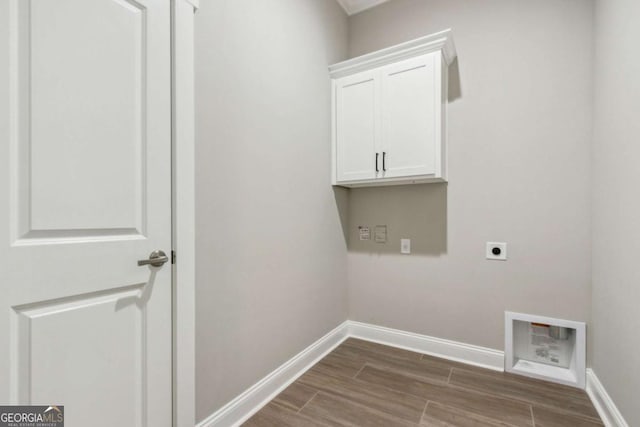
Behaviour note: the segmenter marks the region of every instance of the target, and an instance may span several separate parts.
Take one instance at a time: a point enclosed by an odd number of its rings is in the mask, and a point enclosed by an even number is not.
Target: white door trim
[[[196,0],[172,0],[172,151],[172,228],[173,249],[176,254],[176,262],[173,266],[173,314],[173,427],[190,427],[195,425],[195,179],[194,96],[194,15],[198,5]]]

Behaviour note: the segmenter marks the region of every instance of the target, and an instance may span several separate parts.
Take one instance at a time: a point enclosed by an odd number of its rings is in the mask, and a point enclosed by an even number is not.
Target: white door
[[[369,71],[336,80],[336,106],[337,182],[362,180],[375,178],[377,174],[376,169],[381,170],[381,153],[377,149],[379,134],[377,126],[379,125],[379,106],[378,102],[379,92],[379,74],[375,71]]]
[[[171,251],[171,165],[170,0],[0,0],[0,343],[0,403],[52,405],[64,405],[67,427],[171,426],[171,263],[160,267],[138,266],[136,260],[147,258],[153,250]]]
[[[440,83],[436,80],[440,77],[437,71],[440,66],[440,53],[436,52],[396,63],[382,68],[382,121],[383,177],[390,178],[420,175],[430,175],[436,173],[436,145],[439,138],[440,127],[439,106],[441,101],[439,93]]]

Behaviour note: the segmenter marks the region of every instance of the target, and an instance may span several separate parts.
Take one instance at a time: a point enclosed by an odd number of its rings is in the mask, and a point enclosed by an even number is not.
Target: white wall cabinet
[[[369,186],[446,181],[446,113],[448,78],[448,67],[456,55],[450,30],[441,32],[330,66],[333,96],[332,184],[350,187]]]

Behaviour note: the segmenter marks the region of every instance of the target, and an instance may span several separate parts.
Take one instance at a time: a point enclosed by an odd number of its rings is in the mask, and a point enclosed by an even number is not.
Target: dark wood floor
[[[603,426],[585,391],[510,374],[496,372],[356,339],[348,339],[290,386],[243,425],[260,427],[271,426],[438,426],[482,427],[487,426],[580,427]]]

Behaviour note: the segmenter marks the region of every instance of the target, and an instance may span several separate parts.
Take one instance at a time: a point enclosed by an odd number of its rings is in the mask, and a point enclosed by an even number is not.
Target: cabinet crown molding
[[[359,72],[368,70],[408,58],[437,51],[441,51],[444,60],[448,66],[453,62],[457,55],[451,28],[443,31],[422,37],[341,62],[330,66],[329,70],[331,78],[339,78]]]
[[[200,5],[200,0],[183,0],[187,3],[191,5],[194,9],[194,11],[197,11],[199,9]]]
[[[381,4],[385,3],[390,0],[336,0],[342,7],[349,17],[359,13],[372,8]]]

